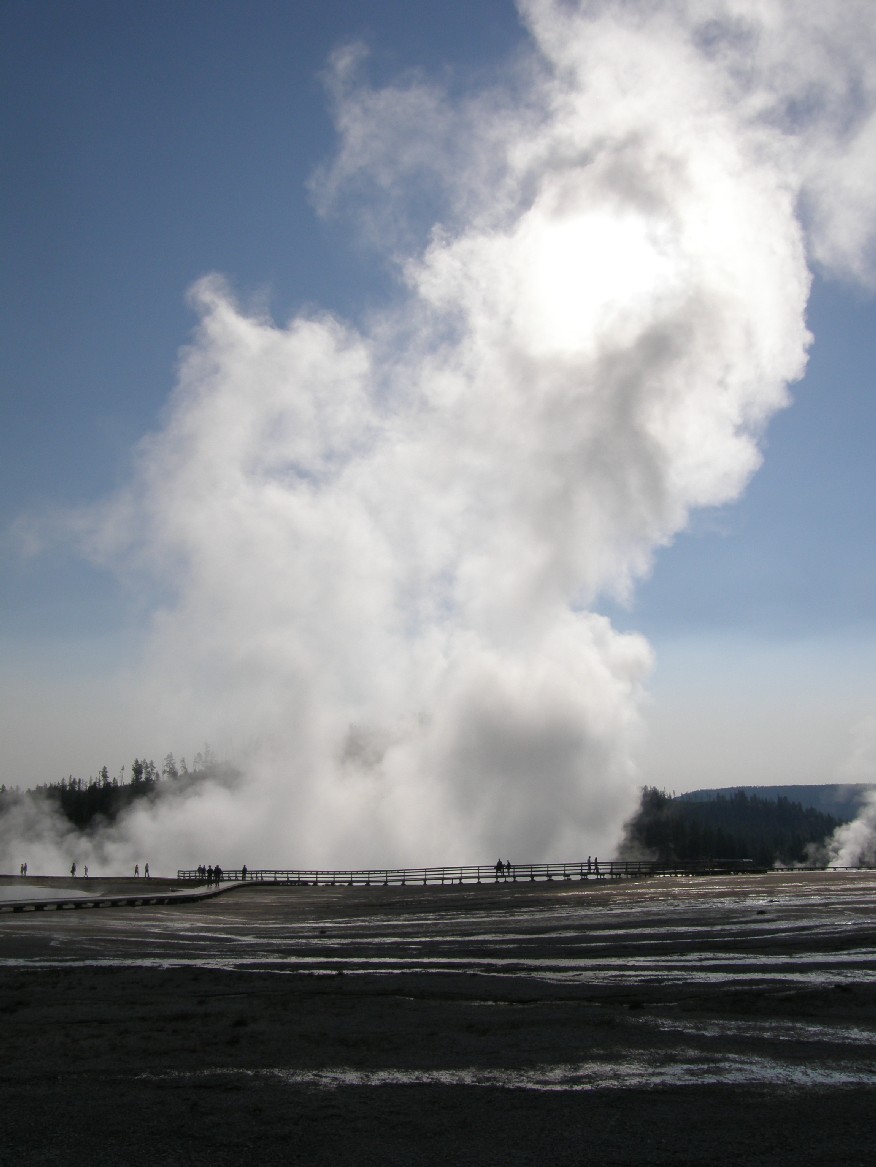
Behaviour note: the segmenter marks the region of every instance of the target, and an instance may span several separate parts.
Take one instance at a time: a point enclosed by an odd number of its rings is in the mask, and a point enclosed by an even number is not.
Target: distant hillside
[[[815,785],[740,786],[698,790],[677,795],[674,801],[703,802],[714,802],[719,796],[727,800],[740,791],[751,797],[775,801],[782,799],[816,810],[841,822],[851,821],[857,817],[867,792],[876,791],[876,784],[819,784]]]
[[[742,789],[702,792],[709,797],[684,796],[673,798],[663,791],[646,787],[642,792],[639,810],[627,823],[619,852],[620,858],[647,858],[669,863],[708,860],[750,860],[760,867],[809,863],[814,849],[819,848],[840,824],[838,818],[780,795],[777,799],[769,799]]]

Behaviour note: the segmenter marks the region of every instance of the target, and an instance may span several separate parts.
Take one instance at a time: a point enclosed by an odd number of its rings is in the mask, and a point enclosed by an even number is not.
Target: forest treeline
[[[837,818],[783,797],[767,799],[738,790],[729,796],[719,794],[709,801],[690,801],[673,797],[653,787],[645,787],[642,791],[639,809],[626,825],[619,857],[646,857],[665,862],[716,859],[740,860],[749,859],[759,866],[783,865],[808,862],[815,848],[825,843],[840,823]]]
[[[48,782],[26,790],[0,784],[0,815],[28,800],[34,808],[53,810],[79,831],[87,832],[113,822],[134,804],[144,800],[155,800],[169,794],[180,795],[198,783],[219,782],[227,786],[239,776],[239,771],[227,763],[219,761],[209,747],[195,755],[191,770],[183,757],[178,764],[171,753],[166,755],[160,769],[153,760],[134,758],[128,776],[124,766],[118,776],[111,777],[106,766],[102,767],[97,776],[85,780],[71,776],[54,782]]]
[[[728,795],[717,793],[713,799],[693,801],[674,797],[653,787],[644,787],[636,814],[627,822],[617,858],[648,858],[663,862],[721,859],[734,860],[750,859],[759,866],[808,862],[813,848],[822,845],[840,823],[840,819],[780,796],[772,800],[738,790]],[[189,769],[184,757],[177,763],[172,754],[166,755],[160,768],[151,760],[135,758],[127,775],[124,766],[118,776],[112,778],[105,766],[89,780],[71,777],[25,790],[0,786],[0,816],[27,801],[36,812],[53,810],[80,832],[94,832],[112,823],[137,802],[183,794],[199,783],[233,784],[240,775],[234,766],[220,761],[207,746]]]

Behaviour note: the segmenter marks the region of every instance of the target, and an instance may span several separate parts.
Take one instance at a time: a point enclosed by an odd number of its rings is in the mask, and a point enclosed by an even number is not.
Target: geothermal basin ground
[[[0,1164],[356,1164],[792,1164],[870,1165],[876,1129],[876,872],[859,871],[608,881],[413,887],[238,886],[198,903],[0,913],[0,1022],[3,1088]],[[125,882],[103,881],[115,893]]]

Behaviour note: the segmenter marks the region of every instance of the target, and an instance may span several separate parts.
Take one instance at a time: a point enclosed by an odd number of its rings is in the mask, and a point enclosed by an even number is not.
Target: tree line
[[[118,776],[111,777],[105,764],[95,776],[86,780],[72,775],[54,782],[47,782],[25,790],[0,784],[0,815],[27,800],[37,807],[55,811],[79,831],[93,830],[113,822],[136,803],[146,800],[154,801],[168,794],[179,794],[197,784],[213,781],[229,784],[239,777],[239,770],[227,763],[219,761],[209,746],[196,754],[191,769],[183,756],[178,763],[171,752],[167,754],[159,768],[153,760],[134,758],[128,775],[123,765]]]
[[[718,794],[709,801],[689,801],[673,797],[654,787],[643,787],[638,812],[626,823],[620,857],[647,856],[661,862],[721,859],[736,860],[750,859],[759,866],[788,865],[807,862],[815,847],[823,843],[841,823],[834,817],[781,796],[774,800],[760,797],[739,790],[728,796]]]
[[[806,863],[813,849],[830,837],[841,820],[781,796],[776,799],[764,798],[741,790],[706,801],[692,801],[674,797],[652,786],[642,789],[639,808],[625,826],[618,858],[648,858],[665,863],[717,859],[736,860],[749,859],[760,866]],[[54,811],[80,832],[94,831],[111,824],[135,804],[184,793],[198,783],[217,782],[231,786],[241,775],[231,764],[219,761],[209,746],[196,754],[191,769],[183,757],[178,762],[168,753],[159,767],[153,760],[135,758],[127,774],[124,766],[118,776],[111,777],[106,766],[88,780],[71,776],[26,790],[0,785],[0,816],[27,799],[35,810]]]

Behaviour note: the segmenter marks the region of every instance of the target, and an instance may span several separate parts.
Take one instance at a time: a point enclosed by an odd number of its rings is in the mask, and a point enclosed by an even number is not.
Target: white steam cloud
[[[313,182],[321,210],[356,214],[399,269],[405,294],[361,330],[328,315],[301,315],[284,327],[242,309],[219,278],[201,279],[191,294],[201,318],[160,431],[142,441],[131,487],[79,520],[91,555],[155,583],[162,598],[147,659],[139,662],[142,704],[159,740],[233,746],[246,772],[242,788],[209,790],[128,819],[117,839],[160,866],[202,862],[327,866],[576,856],[609,849],[636,797],[635,747],[652,652],[641,637],[619,634],[595,609],[601,596],[626,596],[694,509],[736,499],[759,464],[758,438],[806,365],[809,259],[846,278],[871,280],[876,180],[876,32],[872,4],[765,0],[621,0],[587,3],[527,0],[520,7],[534,44],[501,89],[457,99],[423,82],[375,90],[362,79],[362,53],[344,49],[332,60],[331,83],[340,141],[337,157]]]
[[[848,782],[872,784],[872,789],[865,794],[859,813],[855,819],[838,827],[826,844],[826,858],[828,863],[842,867],[876,866],[876,715],[870,715],[862,719],[854,728],[852,746],[849,756],[842,768],[842,777]]]

